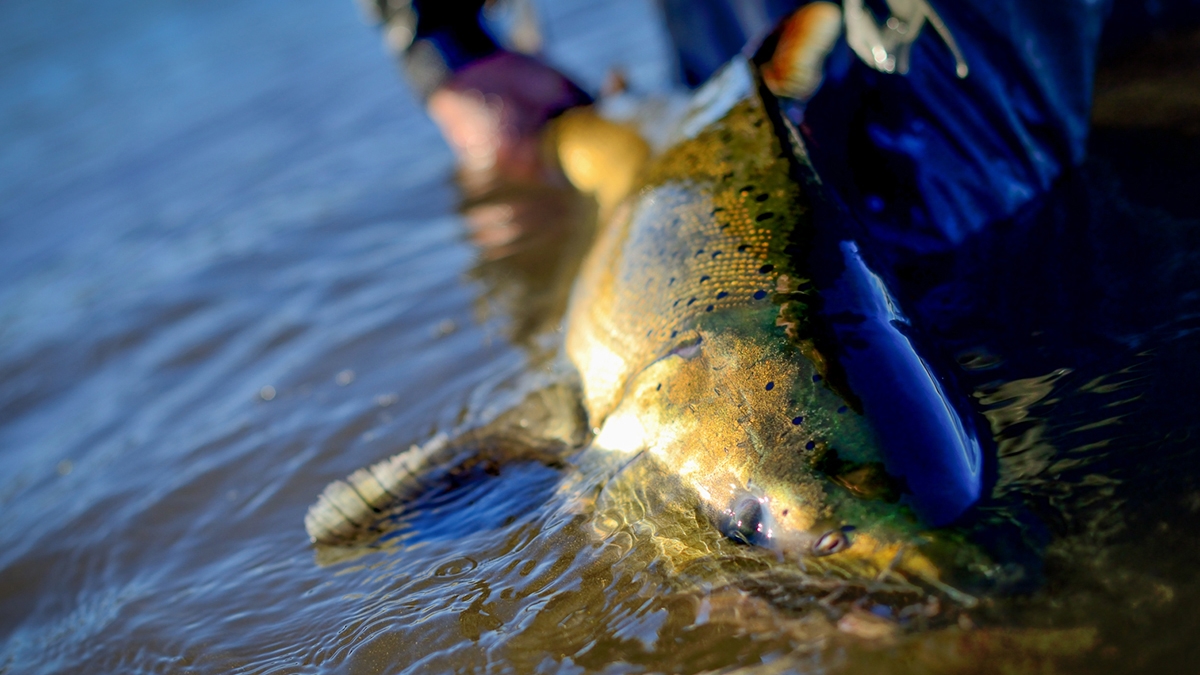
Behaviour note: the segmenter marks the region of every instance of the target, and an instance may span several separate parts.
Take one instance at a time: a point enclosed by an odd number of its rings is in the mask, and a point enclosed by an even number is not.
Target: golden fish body
[[[793,556],[824,555],[847,548],[849,526],[860,528],[858,550],[875,558],[897,538],[886,534],[889,529],[912,530],[908,512],[884,501],[858,499],[854,485],[880,481],[874,437],[864,419],[829,384],[828,366],[810,332],[815,297],[800,261],[813,236],[812,216],[787,139],[780,139],[749,63],[736,61],[697,94],[698,104],[683,120],[676,142],[645,165],[625,202],[602,209],[611,211],[575,283],[566,323],[566,351],[582,377],[585,407],[596,430],[595,449],[647,457],[691,491],[720,528],[735,539],[768,546]],[[829,476],[831,465],[845,470]]]

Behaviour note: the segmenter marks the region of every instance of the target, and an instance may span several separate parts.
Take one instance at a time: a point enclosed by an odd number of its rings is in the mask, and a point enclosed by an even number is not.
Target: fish
[[[596,197],[602,224],[575,281],[564,322],[564,352],[578,378],[578,405],[557,403],[563,396],[534,396],[542,419],[560,418],[554,432],[516,442],[498,442],[504,422],[458,439],[440,437],[331,484],[306,515],[305,526],[315,544],[337,544],[363,531],[383,509],[419,495],[437,468],[461,464],[489,448],[524,447],[522,457],[600,456],[619,459],[618,466],[649,465],[729,539],[773,553],[783,561],[835,560],[868,576],[903,570],[968,602],[970,598],[941,583],[937,566],[917,550],[930,523],[957,517],[979,497],[979,443],[905,332],[901,312],[853,243],[824,235],[812,195],[821,183],[780,100],[812,95],[820,74],[790,74],[784,62],[738,57],[696,92],[657,150],[629,123],[607,119],[592,109],[572,110],[556,120],[547,135],[570,182]],[[790,60],[807,69],[819,68],[838,33],[812,23],[832,20],[827,3],[814,3],[823,15],[798,14],[782,30]],[[914,484],[934,486],[913,496]],[[901,428],[889,434],[880,419]]]

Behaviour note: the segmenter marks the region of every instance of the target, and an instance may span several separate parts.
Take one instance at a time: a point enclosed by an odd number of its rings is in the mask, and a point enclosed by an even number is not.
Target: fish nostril
[[[739,500],[727,511],[724,525],[721,529],[723,534],[729,539],[742,544],[754,544],[762,537],[763,509],[759,499],[752,497],[746,497]]]
[[[850,546],[850,540],[844,528],[828,532],[820,537],[813,545],[813,554],[817,556],[825,556],[833,554],[846,549]]]

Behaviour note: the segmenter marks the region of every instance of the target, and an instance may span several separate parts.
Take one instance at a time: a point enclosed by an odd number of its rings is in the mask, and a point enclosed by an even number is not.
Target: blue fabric
[[[975,0],[971,2],[941,2],[935,7],[956,39],[971,71],[965,80],[957,77],[952,53],[928,24],[912,49],[910,72],[905,76],[879,73],[860,62],[842,42],[830,61],[825,85],[806,109],[804,129],[817,171],[867,230],[867,239],[925,253],[949,247],[996,221],[1008,219],[1022,206],[1047,190],[1065,167],[1081,162],[1085,151],[1093,74],[1102,26],[1108,9],[1108,0]]]
[[[958,520],[980,497],[987,481],[980,439],[970,414],[964,414],[967,403],[955,387],[947,387],[935,368],[925,359],[906,318],[880,278],[865,264],[855,243],[842,240],[834,250],[821,250],[832,268],[840,267],[832,281],[821,280],[821,310],[830,323],[837,364],[879,441],[887,474],[905,485],[904,501],[927,525],[942,526]]]
[[[1176,30],[1200,24],[1200,0],[1115,0],[1111,16],[1105,30],[1101,47],[1101,57],[1118,57],[1123,50],[1145,41],[1147,37],[1163,31]]]
[[[450,3],[445,0],[413,0],[411,5],[417,16],[415,40],[427,40],[435,46],[450,71],[456,71],[474,61],[490,55],[500,48],[482,26],[480,14],[484,0],[458,0]]]

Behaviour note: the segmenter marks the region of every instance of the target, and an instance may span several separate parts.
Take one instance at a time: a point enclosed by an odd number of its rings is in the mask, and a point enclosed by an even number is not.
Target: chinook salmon
[[[604,222],[574,285],[565,323],[565,352],[579,374],[588,426],[596,433],[586,451],[652,462],[669,475],[726,536],[794,560],[835,555],[870,563],[870,569],[905,568],[936,584],[937,571],[909,547],[923,527],[955,518],[979,497],[979,447],[939,382],[906,337],[903,318],[880,280],[866,266],[853,243],[820,233],[809,191],[820,184],[768,84],[790,80],[776,62],[761,70],[751,61],[738,58],[699,91],[658,154],[629,130],[585,110],[563,116],[553,133],[565,171],[576,185],[596,194]],[[305,525],[314,542],[330,543],[354,535],[381,506],[411,498],[431,468],[463,460],[471,443],[441,441],[413,449],[331,485],[309,512]],[[778,41],[799,43],[803,64],[815,61],[794,21]],[[812,74],[789,78],[809,93],[815,86]],[[830,35],[814,29],[815,40],[827,47]],[[556,436],[566,447],[575,433]]]

